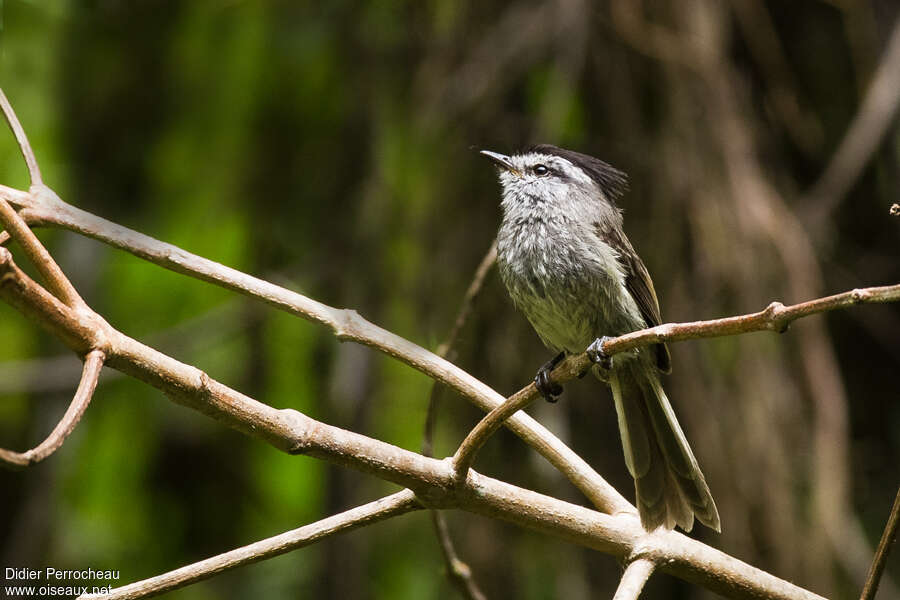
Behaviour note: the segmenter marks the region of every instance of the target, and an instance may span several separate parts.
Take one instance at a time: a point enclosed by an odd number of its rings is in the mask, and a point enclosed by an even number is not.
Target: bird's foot
[[[563,389],[561,385],[553,382],[550,378],[549,374],[562,360],[565,356],[564,352],[561,353],[543,365],[538,371],[535,377],[534,382],[536,387],[546,401],[553,403],[557,402],[557,396],[562,395]]]
[[[586,353],[589,359],[603,370],[608,372],[612,367],[612,357],[607,354],[603,349],[603,344],[612,338],[605,336],[596,339],[587,348]]]

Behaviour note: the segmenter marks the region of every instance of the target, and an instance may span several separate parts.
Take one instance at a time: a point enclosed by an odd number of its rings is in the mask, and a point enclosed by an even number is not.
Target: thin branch
[[[874,600],[891,547],[895,541],[900,523],[900,489],[898,489],[887,523],[877,548],[864,586],[859,600]]]
[[[651,560],[640,557],[629,563],[623,574],[622,578],[612,600],[636,600],[639,596],[645,584],[657,566]]]
[[[473,428],[460,445],[453,458],[453,462],[457,477],[464,479],[467,471],[471,468],[478,452],[489,438],[513,415],[526,407],[539,396],[536,386],[532,383],[512,396],[505,402],[491,411]]]
[[[61,420],[47,438],[36,447],[23,453],[0,449],[0,462],[14,468],[23,468],[41,461],[49,456],[61,446],[77,425],[90,402],[94,392],[106,357],[102,351],[96,350],[88,353],[86,357],[80,383],[69,406]]]
[[[42,180],[40,170],[33,150],[21,125],[4,92],[0,88],[0,107],[8,124],[18,143],[29,173],[30,181],[32,186],[42,184]]]
[[[352,530],[423,508],[417,502],[414,494],[409,489],[397,493],[307,525],[218,555],[157,576],[116,588],[110,593],[80,595],[79,599],[131,600],[159,595],[213,576],[231,569],[283,554],[318,542],[333,535]]]
[[[431,510],[432,522],[436,532],[447,569],[447,576],[463,597],[472,600],[486,600],[486,597],[475,581],[471,569],[468,564],[460,559],[454,547],[443,511]]]
[[[623,558],[638,552],[669,573],[735,599],[764,597],[788,600],[820,600],[822,598],[677,532],[658,530],[651,534],[645,533],[631,507],[627,514],[609,515],[486,477],[470,469],[464,482],[457,479],[450,460],[437,460],[315,420],[293,409],[276,409],[244,395],[212,379],[204,371],[178,361],[119,332],[98,317],[90,319],[60,303],[15,266],[8,251],[0,247],[0,296],[26,315],[40,322],[76,351],[86,346],[106,351],[107,365],[160,389],[177,402],[201,412],[248,435],[255,436],[284,451],[310,456],[364,472],[415,491],[418,499],[429,508],[457,508],[506,521]]]
[[[850,125],[844,137],[818,181],[807,194],[814,222],[820,224],[827,219],[858,178],[863,169],[879,146],[900,107],[900,17],[895,23],[885,51],[859,110]]]
[[[474,300],[481,291],[486,277],[496,261],[497,253],[497,242],[496,237],[477,267],[472,280],[463,297],[460,308],[452,328],[445,341],[437,348],[436,353],[443,358],[447,358],[447,354],[454,345],[462,328],[470,315]]]
[[[779,302],[773,302],[765,309],[759,312],[717,319],[674,324],[668,323],[609,339],[603,345],[603,350],[610,355],[659,342],[669,342],[735,335],[761,331],[785,332],[793,321],[804,317],[867,303],[887,303],[900,301],[900,284],[887,286],[860,288],[821,298],[786,306]],[[580,372],[589,362],[586,356],[582,354],[577,361],[572,361],[569,366]]]
[[[40,242],[25,222],[4,197],[0,196],[0,221],[6,229],[6,233],[20,244],[32,263],[41,274],[48,288],[67,305],[72,307],[85,305],[83,300],[53,258]]]

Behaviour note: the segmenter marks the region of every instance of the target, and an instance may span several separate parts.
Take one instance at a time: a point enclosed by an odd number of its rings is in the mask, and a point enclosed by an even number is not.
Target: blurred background
[[[195,253],[279,283],[330,305],[355,308],[370,320],[433,350],[446,337],[476,267],[500,224],[495,169],[472,150],[512,151],[533,142],[549,142],[595,155],[630,173],[630,191],[622,200],[626,229],[656,281],[664,321],[687,321],[758,311],[774,300],[792,303],[844,290],[899,282],[898,220],[887,213],[898,197],[900,138],[892,117],[900,89],[900,37],[894,30],[900,7],[891,0],[766,2],[725,0],[262,2],[0,1],[0,81],[31,139],[47,183],[72,204]],[[856,598],[900,480],[900,305],[859,307],[797,322],[789,331],[673,344],[674,373],[664,381],[722,513],[722,535],[700,528],[693,535],[737,557],[832,598]],[[0,472],[0,566],[121,569],[124,584],[314,521],[396,490],[392,485],[303,457],[289,457],[169,401],[157,390],[107,371],[80,427],[57,454],[25,472]],[[254,397],[418,452],[432,382],[406,366],[360,346],[338,344],[329,331],[77,236],[51,230],[39,232],[88,302],[115,326]],[[404,516],[172,593],[171,598],[454,598],[427,512]],[[446,514],[458,551],[489,598],[611,598],[621,567],[610,557],[468,513]],[[79,361],[9,307],[0,304],[0,446],[23,451],[42,440],[62,414],[77,383]],[[505,395],[528,383],[549,355],[491,272],[455,347],[454,361]],[[530,411],[632,499],[608,390],[588,378],[570,383],[558,405],[536,404]],[[575,502],[587,501],[525,444],[503,431],[489,442],[476,466],[481,472]],[[438,408],[435,453],[449,455],[480,415],[462,399],[445,392]],[[0,183],[25,189],[26,171],[10,134],[0,135]],[[712,594],[659,574],[649,582],[643,598],[707,598]],[[900,580],[900,552],[894,553],[887,575]],[[880,598],[900,598],[892,581],[884,582]],[[877,103],[865,101],[874,80],[882,81]]]

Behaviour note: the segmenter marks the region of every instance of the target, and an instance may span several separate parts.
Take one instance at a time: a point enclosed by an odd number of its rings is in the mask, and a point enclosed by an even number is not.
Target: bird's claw
[[[604,336],[596,339],[588,347],[585,352],[590,360],[604,370],[610,370],[612,367],[612,357],[607,354],[602,347],[604,343],[612,338]]]
[[[562,395],[563,389],[561,385],[552,381],[549,376],[549,372],[551,369],[542,368],[537,374],[534,381],[537,388],[547,402],[553,403],[557,402],[557,396]]]
[[[553,403],[557,402],[557,396],[562,395],[563,389],[561,385],[553,382],[550,378],[549,374],[565,357],[565,352],[560,352],[557,356],[550,360],[539,369],[534,380],[535,386],[547,402]]]

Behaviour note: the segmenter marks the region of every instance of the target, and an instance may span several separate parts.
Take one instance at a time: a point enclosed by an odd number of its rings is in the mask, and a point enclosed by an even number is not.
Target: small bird
[[[539,369],[535,382],[542,395],[552,402],[563,388],[550,380],[549,373],[566,355],[586,352],[595,364],[591,370],[610,385],[616,409],[626,465],[635,482],[636,501],[643,527],[649,532],[661,526],[691,530],[695,518],[715,531],[721,531],[718,512],[704,477],[660,383],[659,374],[671,372],[670,355],[664,343],[609,357],[602,352],[603,339],[660,324],[658,300],[649,273],[624,233],[622,212],[615,203],[627,189],[626,175],[597,158],[542,143],[512,156],[486,151],[480,152],[499,166],[503,215],[498,237],[498,263],[500,275],[516,307],[523,312],[544,344],[559,355]]]

